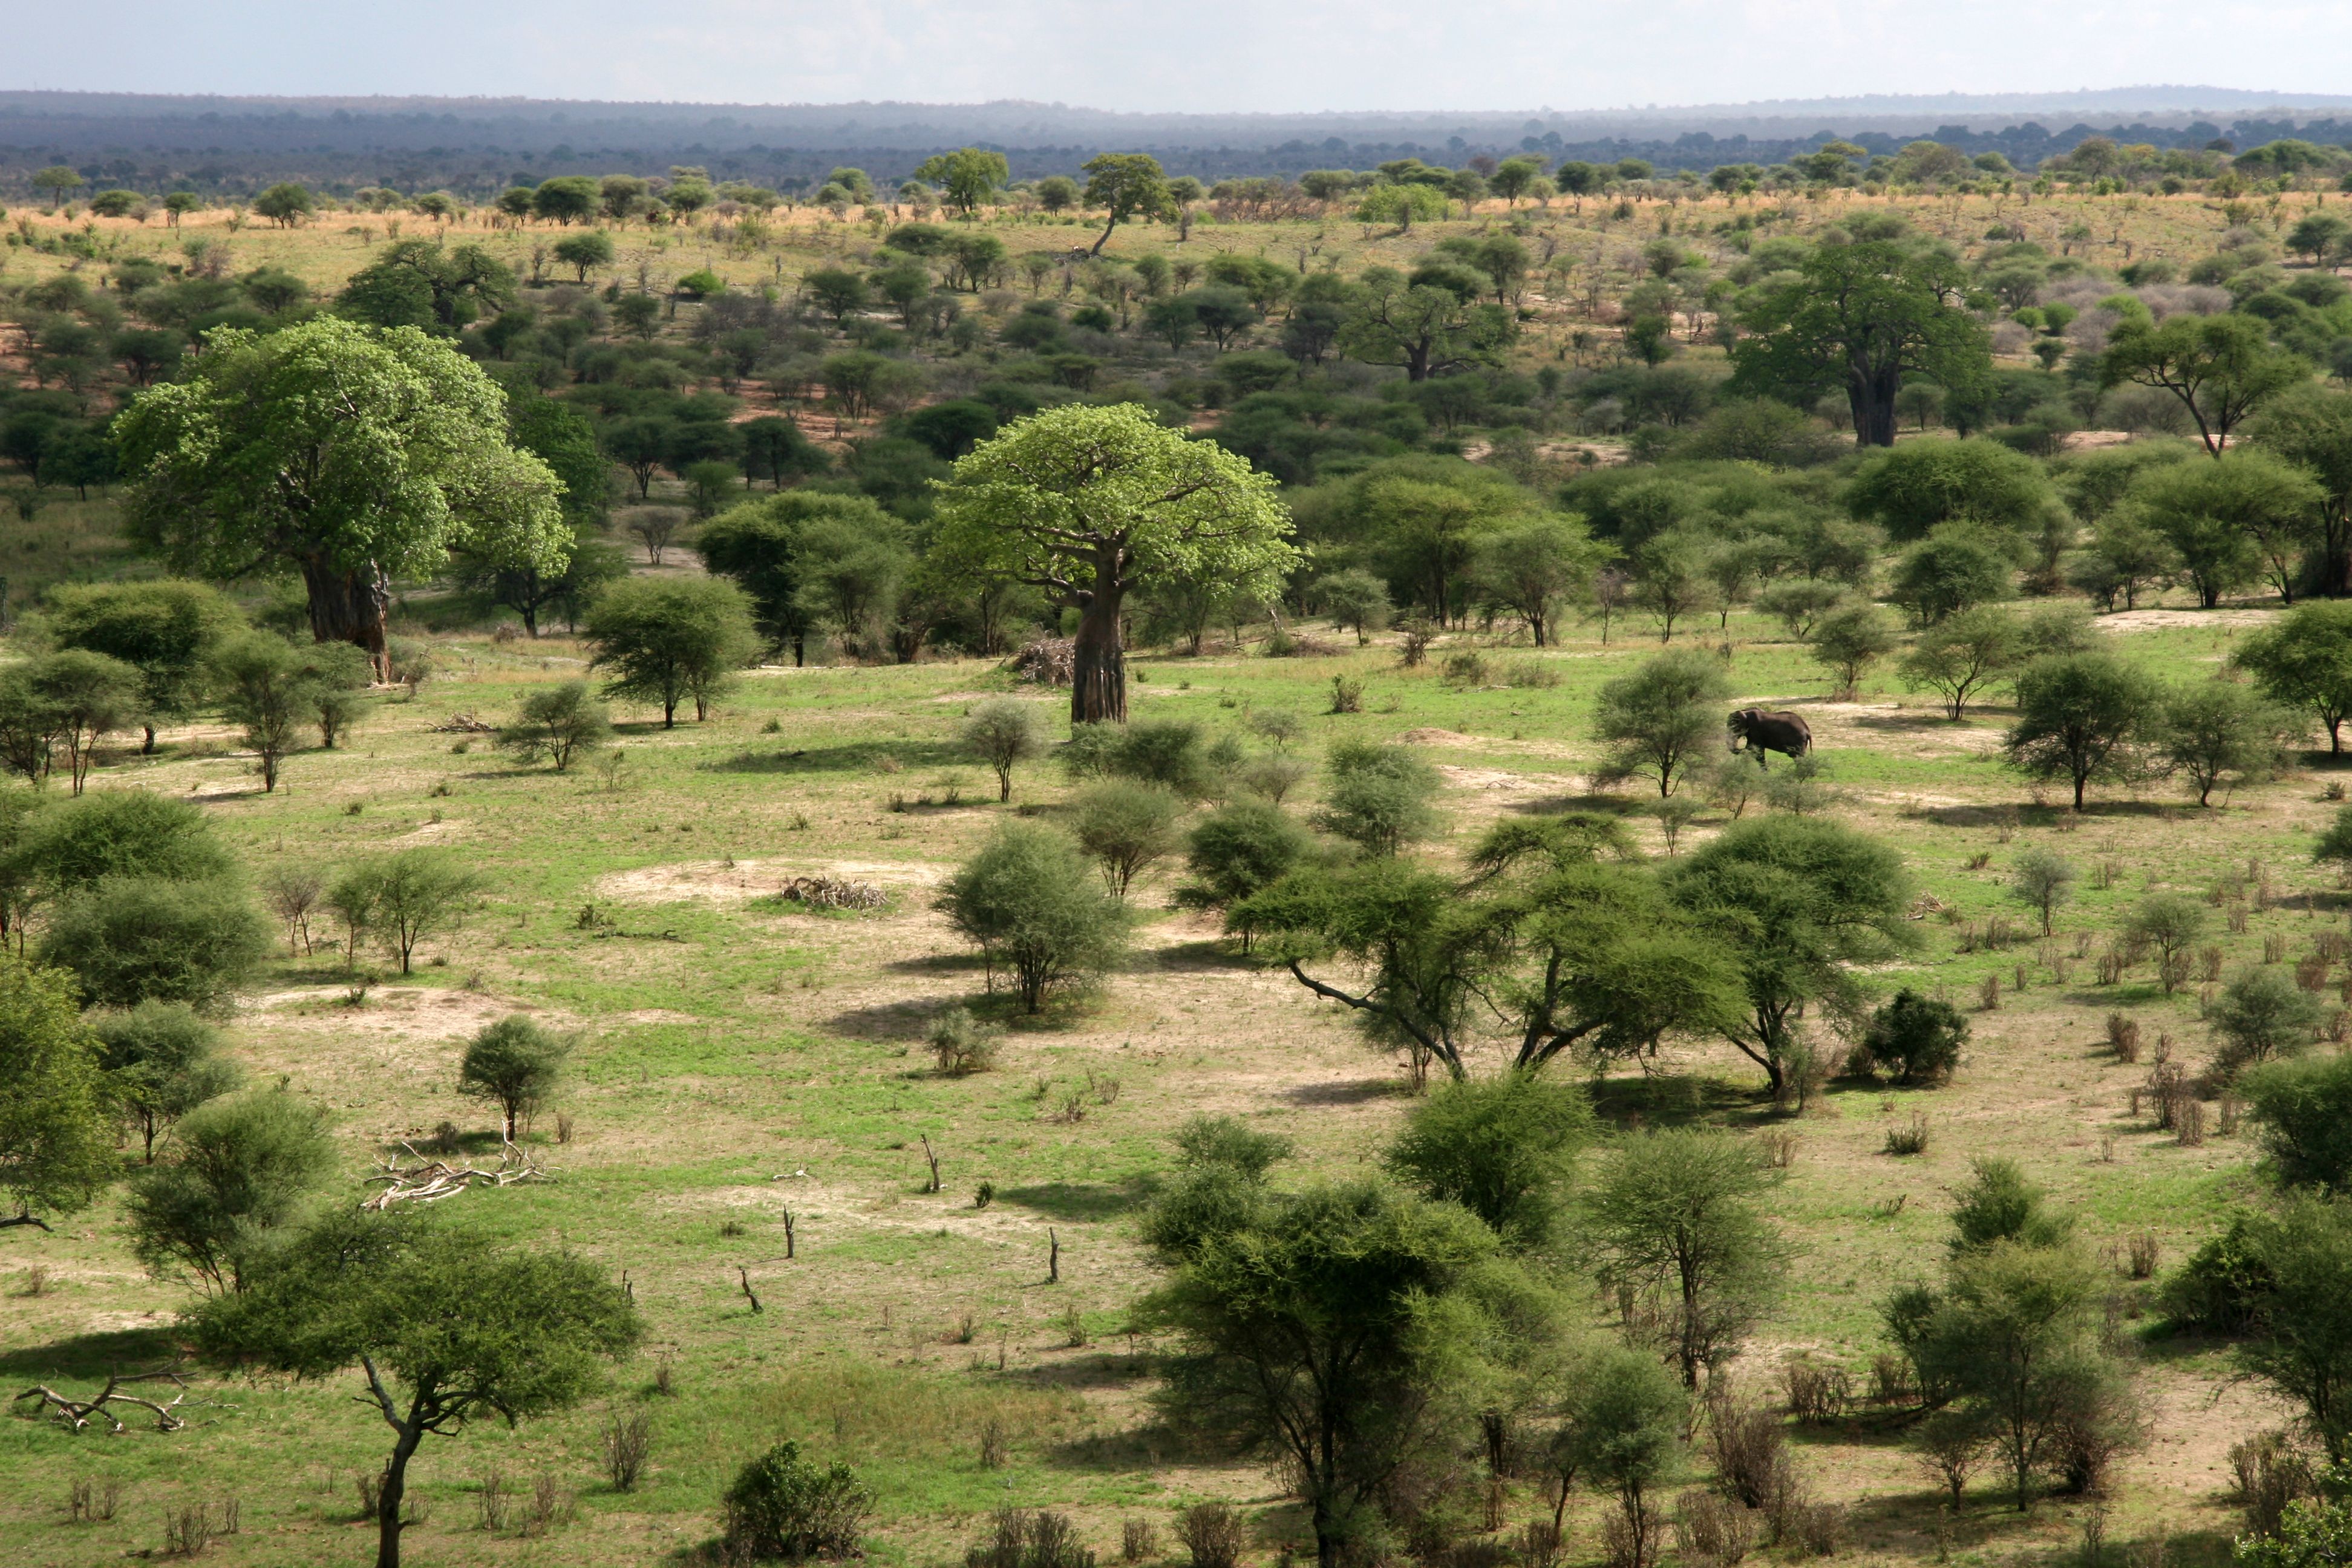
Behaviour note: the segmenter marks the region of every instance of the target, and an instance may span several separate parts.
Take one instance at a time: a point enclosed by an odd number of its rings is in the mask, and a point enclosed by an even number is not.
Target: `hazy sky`
[[[96,17],[73,6],[19,0],[0,86],[151,91],[306,94],[409,93],[761,102],[1029,99],[1116,109],[1208,110],[1598,108],[1881,92],[2033,91],[2170,81],[2322,93],[2352,89],[2352,5],[2286,0],[1981,1],[1959,6],[1865,0],[1490,0],[1462,5],[1390,0],[108,0]]]

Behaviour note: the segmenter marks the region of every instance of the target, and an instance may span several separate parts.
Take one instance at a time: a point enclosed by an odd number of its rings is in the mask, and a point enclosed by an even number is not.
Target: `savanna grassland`
[[[867,295],[824,310],[810,279],[908,266],[889,210],[616,226],[612,257],[572,276],[551,250],[579,227],[338,210],[282,229],[219,210],[144,222],[18,212],[0,271],[19,429],[0,565],[18,612],[53,584],[155,574],[126,542],[117,476],[57,477],[135,391],[117,333],[280,324],[325,310],[395,241],[478,247],[514,275],[434,328],[509,389],[565,405],[610,487],[564,519],[619,576],[698,578],[696,526],[807,490],[859,506],[913,579],[956,443],[907,433],[923,409],[954,401],[992,430],[1040,407],[1125,400],[1241,451],[1252,414],[1314,547],[1276,625],[1259,605],[1192,615],[1139,595],[1126,694],[1134,712],[1260,752],[1292,714],[1311,807],[1340,742],[1395,742],[1440,770],[1442,830],[1410,855],[1451,874],[1486,828],[1573,807],[1619,817],[1647,858],[1687,857],[1732,824],[1719,802],[1665,834],[1652,795],[1601,780],[1597,697],[1661,649],[1656,616],[1563,593],[1546,647],[1457,585],[1424,605],[1408,548],[1348,532],[1349,479],[1382,463],[1509,521],[1618,505],[1618,466],[1656,464],[1683,542],[1786,545],[1717,602],[1685,593],[1673,644],[1721,666],[1732,707],[1790,708],[1811,722],[1823,773],[1802,805],[1895,847],[1906,871],[1907,951],[1863,974],[1874,998],[1907,987],[1962,1008],[1972,1030],[1955,1076],[1930,1088],[1836,1077],[1797,1114],[1731,1047],[1677,1037],[1646,1059],[1551,1068],[1586,1082],[1603,1134],[1710,1126],[1776,1152],[1764,1212],[1791,1248],[1776,1299],[1728,1376],[1777,1412],[1789,1363],[1843,1371],[1856,1394],[1835,1416],[1787,1428],[1812,1496],[1843,1509],[1842,1558],[2023,1565],[2080,1561],[2086,1518],[2141,1568],[2223,1562],[2243,1519],[2229,1451],[2294,1415],[2242,1376],[2228,1342],[2157,1332],[2158,1281],[2259,1192],[2252,1135],[2221,1100],[2200,1140],[2157,1127],[2150,1068],[2208,1060],[2213,992],[2247,965],[2296,966],[2340,1022],[2347,898],[2312,849],[2344,799],[2336,759],[2299,750],[2197,804],[2173,779],[2095,784],[2086,811],[2003,763],[2014,681],[1996,680],[1954,721],[1884,654],[1848,692],[1751,591],[1813,539],[1858,556],[1832,574],[1864,602],[1898,560],[1886,536],[1844,512],[1859,455],[1832,397],[1776,405],[1768,454],[1684,444],[1761,405],[1721,393],[1740,289],[1792,273],[1743,267],[1766,242],[1864,237],[1964,268],[2000,402],[1971,415],[2033,482],[2006,515],[1995,591],[2076,599],[2082,559],[2142,549],[2157,563],[2098,578],[2095,642],[2176,690],[2224,675],[2243,639],[2285,615],[2242,540],[2211,608],[2121,518],[2068,459],[2138,442],[2195,467],[2172,395],[2102,379],[2099,356],[2126,320],[2231,315],[2237,280],[2306,346],[2352,343],[2336,237],[2293,272],[2276,263],[2288,234],[2338,196],[2293,184],[2210,192],[1699,195],[1691,189],[1477,204],[1404,229],[1328,210],[1275,220],[1203,202],[1196,223],[1129,223],[1087,264],[1100,219],[1004,212],[940,228],[1003,242],[989,278],[919,279],[950,304],[924,331]],[[236,1061],[332,1113],[338,1203],[425,1139],[497,1161],[496,1113],[457,1092],[466,1040],[518,1012],[574,1040],[563,1089],[522,1134],[547,1177],[449,1198],[443,1217],[520,1248],[566,1247],[625,1280],[647,1333],[602,1395],[565,1413],[426,1440],[413,1469],[415,1563],[682,1563],[709,1545],[728,1479],[778,1437],[854,1467],[877,1498],[866,1549],[887,1563],[953,1563],[1004,1507],[1055,1509],[1107,1562],[1129,1524],[1220,1500],[1245,1512],[1253,1564],[1312,1550],[1282,1477],[1192,1447],[1155,1410],[1160,1345],[1133,1310],[1161,1276],[1138,1231],[1188,1118],[1222,1113],[1295,1142],[1297,1178],[1367,1174],[1420,1099],[1398,1059],[1174,895],[1180,858],[1160,860],[1132,890],[1133,955],[1028,1017],[935,906],[944,883],[1010,817],[1066,823],[1076,784],[1051,753],[1020,765],[1008,803],[958,735],[976,704],[1010,697],[1060,737],[1067,694],[1022,680],[1002,654],[1068,626],[1032,601],[992,648],[959,608],[810,617],[800,666],[780,635],[701,722],[623,703],[617,749],[558,773],[493,748],[527,698],[597,673],[557,609],[530,637],[489,594],[421,576],[400,584],[390,630],[432,651],[434,673],[408,690],[384,686],[340,746],[296,750],[266,792],[237,727],[209,717],[106,742],[90,788],[152,790],[197,805],[253,881],[429,847],[479,875],[478,900],[398,973],[319,913],[280,941],[227,1026]],[[2058,1494],[2014,1511],[1990,1479],[1948,1507],[1911,1442],[1914,1411],[1867,1397],[1888,1292],[1943,1265],[1956,1189],[1985,1156],[2016,1160],[2096,1261],[2149,1440],[2120,1459],[2103,1500]],[[210,1552],[249,1564],[356,1562],[370,1547],[359,1499],[386,1445],[351,1374],[310,1383],[195,1370],[184,1430],[73,1434],[28,1414],[0,1425],[0,1560],[45,1564],[161,1550],[169,1510],[234,1500],[240,1525]],[[54,1230],[0,1229],[0,1365],[14,1390],[169,1362],[190,1289],[139,1268],[117,1188]],[[1294,346],[1296,279],[1451,267],[1415,292],[1506,326],[1448,378]],[[1203,273],[1220,255],[1281,272],[1229,342],[1152,341],[1139,261]],[[2127,911],[2159,892],[2190,899],[2206,920],[2189,984],[2168,992],[2144,955],[2103,976]],[[1321,571],[1381,567],[1405,626],[1361,639],[1316,596]],[[780,414],[819,458],[764,479],[710,436]],[[928,1036],[959,1005],[1006,1030],[992,1071],[938,1071]],[[2081,875],[2048,936],[2012,892],[2019,857],[2042,847]],[[604,1479],[607,1426],[648,1418],[650,1468],[632,1491]],[[1567,1562],[1601,1561],[1607,1496],[1583,1486],[1570,1498]],[[817,913],[782,893],[815,875],[878,889],[881,907]],[[904,369],[894,406],[827,382],[858,355]],[[1502,237],[1520,247],[1487,282],[1434,247]],[[1924,379],[1896,450],[1954,439]],[[247,579],[239,604],[299,632],[289,600]],[[538,1501],[486,1528],[488,1477]],[[1509,1529],[1549,1507],[1521,1477],[1498,1510]],[[1596,1338],[1613,1314],[1564,1258]],[[2287,373],[2315,395],[2335,361],[2311,353]],[[2137,1061],[2110,1048],[2118,1015],[2147,1042]],[[68,1517],[85,1482],[109,1517]],[[1710,1479],[1696,1452],[1673,1489]]]
[[[1216,1497],[1285,1511],[1260,1469],[1200,1464],[1162,1447],[1144,1407],[1149,1349],[1121,1329],[1149,1275],[1130,1220],[1167,1163],[1164,1136],[1187,1115],[1225,1110],[1296,1140],[1313,1168],[1351,1167],[1411,1102],[1398,1074],[1328,1005],[1231,954],[1210,919],[1164,910],[1167,876],[1140,889],[1138,956],[1093,1002],[1015,1026],[998,1071],[941,1079],[921,1046],[927,1018],[984,990],[978,966],[929,905],[936,885],[1005,812],[952,736],[968,704],[1013,683],[988,662],[756,671],[708,725],[628,725],[618,767],[562,776],[510,767],[442,726],[456,713],[499,717],[533,686],[578,674],[576,645],[465,639],[415,700],[385,701],[343,751],[302,753],[271,797],[217,729],[172,735],[161,759],[121,758],[102,782],[195,797],[257,871],[426,842],[457,847],[494,889],[466,925],[354,1007],[333,952],[281,959],[234,1027],[238,1057],[332,1106],[352,1188],[375,1158],[454,1118],[478,1152],[496,1135],[452,1088],[462,1037],[512,1008],[583,1033],[562,1144],[547,1114],[531,1132],[554,1181],[464,1194],[467,1220],[520,1241],[551,1237],[629,1274],[653,1343],[619,1374],[612,1401],[655,1415],[653,1479],[625,1497],[596,1481],[599,1409],[427,1445],[414,1552],[436,1563],[649,1561],[707,1537],[715,1490],[746,1450],[782,1434],[856,1463],[881,1497],[873,1550],[892,1562],[950,1556],[1003,1504],[1065,1508],[1105,1550],[1122,1521]],[[1837,1086],[1802,1120],[1771,1118],[1756,1074],[1727,1050],[1688,1049],[1594,1086],[1609,1122],[1705,1121],[1792,1133],[1794,1152],[1770,1210],[1799,1247],[1784,1301],[1737,1371],[1760,1387],[1795,1353],[1863,1369],[1880,1344],[1875,1301],[1939,1251],[1948,1190],[1976,1154],[2013,1155],[2107,1247],[2146,1230],[2176,1259],[2247,1181],[2242,1137],[2183,1147],[2131,1109],[2146,1069],[2112,1059],[2103,1020],[2121,1009],[2190,1058],[2206,1049],[2193,991],[2166,1000],[2144,973],[2099,987],[2079,952],[2151,888],[2204,896],[2259,861],[2271,899],[2221,942],[2233,963],[2342,928],[2335,880],[2307,865],[2326,772],[2294,773],[2200,812],[2159,788],[2074,814],[2036,803],[1997,763],[1998,708],[1958,724],[1879,684],[1851,704],[1824,701],[1818,671],[1769,626],[1732,619],[1738,692],[1808,713],[1842,794],[1835,814],[1893,839],[1934,902],[1917,955],[1885,975],[1966,1002],[1976,1031],[1957,1082],[1931,1092]],[[172,1500],[236,1496],[245,1531],[215,1550],[252,1563],[341,1562],[361,1549],[352,1482],[382,1444],[347,1387],[206,1378],[189,1429],[75,1437],[32,1420],[5,1426],[10,1556],[52,1563],[152,1546]],[[1380,647],[1323,658],[1146,658],[1137,668],[1138,712],[1223,730],[1268,707],[1311,714],[1307,757],[1337,737],[1403,739],[1444,769],[1449,849],[1499,816],[1591,800],[1585,790],[1591,692],[1656,646],[1622,625],[1605,648],[1588,627],[1538,656],[1558,687],[1458,689]],[[102,1205],[44,1237],[15,1232],[6,1366],[16,1381],[85,1380],[164,1352],[183,1289],[142,1277]],[[2157,1442],[2124,1463],[2110,1539],[2170,1538],[2176,1552],[2210,1553],[2234,1530],[2225,1450],[2278,1416],[2212,1347],[2176,1340],[2144,1352]],[[1801,1435],[1802,1461],[1830,1498],[1855,1504],[1852,1553],[1893,1561],[1948,1549],[1967,1562],[2011,1562],[2073,1549],[2066,1507],[2017,1518],[1990,1498],[1945,1520],[1889,1422],[1865,1414]],[[1960,933],[1995,915],[2025,923],[2000,884],[2010,857],[2038,841],[2113,878],[2063,911],[2054,939],[1962,952]],[[2173,679],[2209,670],[2256,613],[2151,610],[2107,619],[2114,647]],[[577,1492],[580,1520],[539,1541],[485,1534],[473,1519],[478,1477],[493,1468]],[[887,910],[834,916],[790,913],[771,896],[786,878],[825,871],[887,889]],[[67,1525],[63,1498],[78,1478],[121,1483],[113,1521]],[[1052,817],[1067,786],[1045,762],[1018,773],[1013,810]],[[1925,1155],[1888,1158],[1884,1134],[1920,1110],[1933,1129]],[[1320,715],[1334,673],[1364,679],[1367,712]],[[2124,1311],[2142,1311],[2149,1288],[2117,1270]],[[1009,1445],[1002,1469],[980,1463],[992,1422]],[[943,1191],[929,1193],[922,1138],[939,1152]],[[1045,1283],[1049,1234],[1060,1241],[1060,1283]],[[1976,1011],[1987,978],[2001,982],[1998,1010]]]

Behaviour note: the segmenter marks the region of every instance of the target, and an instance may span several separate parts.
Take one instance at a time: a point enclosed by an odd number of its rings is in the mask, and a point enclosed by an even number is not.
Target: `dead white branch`
[[[471,1186],[503,1187],[528,1182],[552,1180],[529,1153],[510,1142],[504,1144],[500,1163],[489,1170],[471,1165],[453,1165],[443,1160],[429,1158],[404,1142],[400,1145],[414,1163],[406,1165],[388,1156],[379,1161],[379,1173],[365,1179],[366,1184],[383,1188],[363,1202],[362,1209],[381,1212],[400,1202],[434,1203],[457,1194]]]
[[[106,1407],[111,1405],[137,1405],[154,1414],[160,1432],[181,1430],[187,1422],[174,1412],[188,1397],[184,1381],[175,1365],[131,1374],[110,1373],[104,1388],[94,1397],[84,1400],[68,1397],[43,1384],[20,1393],[12,1403],[32,1399],[77,1433],[84,1429],[92,1419],[106,1420],[114,1435],[126,1431],[125,1424]],[[166,1403],[121,1392],[125,1384],[167,1382],[182,1391]]]

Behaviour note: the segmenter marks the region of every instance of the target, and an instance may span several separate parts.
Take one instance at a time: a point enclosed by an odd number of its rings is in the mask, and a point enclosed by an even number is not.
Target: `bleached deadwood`
[[[127,1430],[125,1424],[107,1407],[116,1405],[136,1405],[153,1414],[160,1432],[181,1430],[187,1423],[175,1410],[188,1398],[185,1383],[175,1364],[130,1375],[111,1372],[101,1392],[89,1399],[74,1399],[43,1384],[21,1392],[12,1403],[35,1399],[58,1421],[79,1433],[93,1419],[104,1419],[115,1435]],[[166,1381],[180,1390],[170,1401],[161,1402],[122,1392],[124,1385]]]
[[[415,1163],[404,1165],[389,1156],[379,1160],[379,1173],[364,1179],[366,1184],[383,1187],[362,1203],[362,1209],[382,1212],[399,1202],[429,1203],[449,1198],[473,1186],[501,1187],[529,1182],[552,1180],[529,1153],[512,1142],[505,1142],[499,1165],[488,1169],[471,1165],[454,1165],[443,1160],[428,1158],[404,1141],[400,1146]]]
[[[451,717],[446,722],[431,727],[431,731],[438,733],[477,733],[483,734],[497,733],[499,729],[497,725],[482,721],[470,714],[458,714]]]

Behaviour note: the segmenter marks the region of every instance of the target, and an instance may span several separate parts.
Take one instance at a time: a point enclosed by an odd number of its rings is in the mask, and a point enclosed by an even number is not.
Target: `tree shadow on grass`
[[[156,1326],[97,1332],[0,1352],[0,1377],[65,1381],[92,1380],[100,1384],[111,1371],[131,1372],[148,1369],[173,1362],[176,1348],[169,1322],[159,1321]]]
[[[955,748],[937,742],[908,740],[861,742],[832,746],[802,748],[776,752],[743,751],[726,760],[699,763],[699,771],[762,774],[833,773],[876,771],[888,759],[902,768],[940,766],[969,762],[969,755]]]
[[[1055,1182],[997,1190],[994,1202],[1025,1207],[1051,1220],[1067,1223],[1095,1222],[1117,1218],[1144,1205],[1156,1194],[1160,1184],[1155,1177],[1137,1173],[1115,1183]]]
[[[1148,953],[1147,960],[1162,971],[1187,973],[1247,973],[1258,967],[1251,959],[1240,953],[1228,938],[1213,937],[1171,944]]]
[[[1775,1119],[1771,1105],[1754,1087],[1711,1077],[1660,1074],[1606,1078],[1591,1084],[1591,1099],[1596,1116],[1621,1128],[1647,1127],[1683,1127],[1706,1124],[1751,1125]]]
[[[1369,1079],[1298,1084],[1282,1092],[1284,1100],[1300,1106],[1342,1107],[1367,1103],[1378,1100],[1406,1096],[1410,1091],[1400,1078],[1384,1077]]]
[[[1628,797],[1624,795],[1587,790],[1580,793],[1567,793],[1505,803],[1504,809],[1520,816],[1550,816],[1570,812],[1590,812],[1597,815],[1623,817],[1643,815],[1651,796]]]

